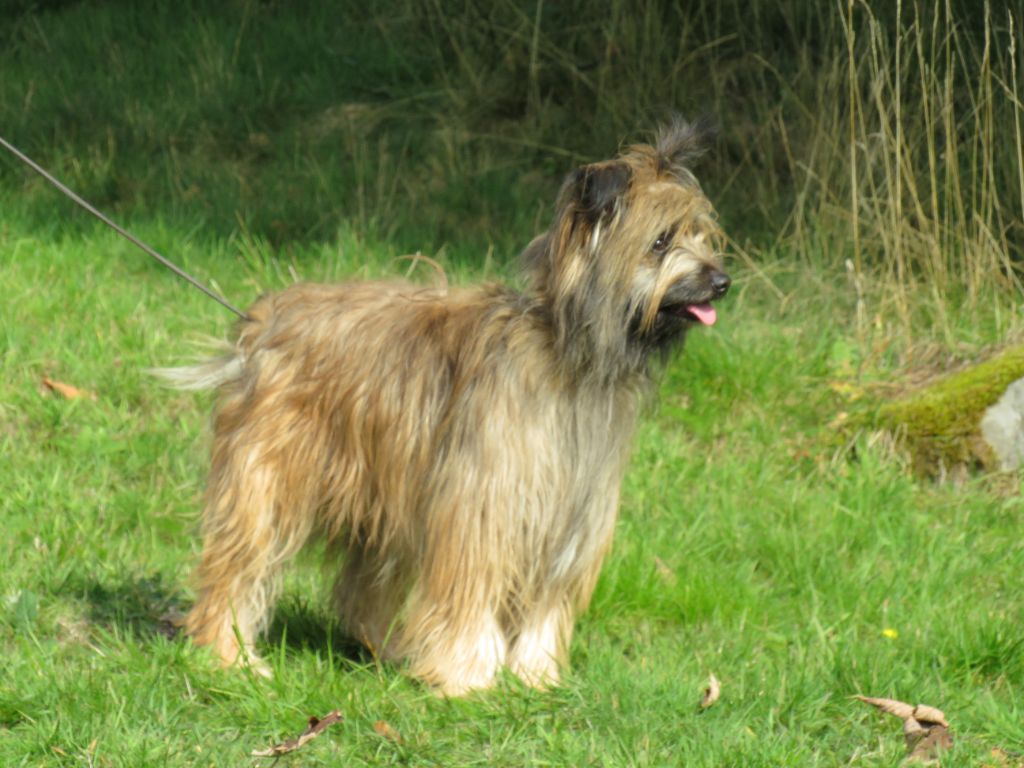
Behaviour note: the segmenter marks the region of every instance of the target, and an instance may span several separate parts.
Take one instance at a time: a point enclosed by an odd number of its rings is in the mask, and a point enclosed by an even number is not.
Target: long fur
[[[229,354],[170,375],[172,383],[188,388],[219,387],[196,601],[185,626],[195,641],[211,646],[224,662],[258,664],[252,644],[269,617],[281,568],[311,537],[325,537],[329,560],[338,564],[333,594],[346,628],[381,657],[407,660],[411,672],[451,695],[490,685],[503,667],[532,685],[554,684],[566,663],[575,615],[587,605],[612,538],[620,486],[642,394],[650,388],[651,359],[678,345],[696,318],[684,308],[713,300],[724,292],[713,212],[686,164],[698,149],[695,129],[677,120],[651,145],[633,146],[617,159],[582,167],[570,175],[561,193],[553,225],[523,255],[529,287],[521,293],[498,285],[438,290],[397,282],[298,285],[260,299],[249,311]]]

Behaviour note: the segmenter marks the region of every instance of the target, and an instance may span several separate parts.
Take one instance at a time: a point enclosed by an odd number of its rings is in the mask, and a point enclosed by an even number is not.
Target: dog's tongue
[[[702,303],[704,304],[687,305],[686,309],[703,324],[709,326],[713,325],[716,321],[717,317],[716,311],[710,303]]]

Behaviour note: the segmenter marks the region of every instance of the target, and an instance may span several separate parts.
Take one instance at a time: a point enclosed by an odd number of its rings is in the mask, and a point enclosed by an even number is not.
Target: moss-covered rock
[[[1011,383],[1024,376],[1024,346],[1009,348],[986,361],[958,371],[920,388],[897,400],[882,405],[875,415],[875,426],[893,433],[908,450],[918,471],[932,474],[964,464],[995,468],[999,465],[992,451],[981,437],[980,422],[987,408],[996,403]]]

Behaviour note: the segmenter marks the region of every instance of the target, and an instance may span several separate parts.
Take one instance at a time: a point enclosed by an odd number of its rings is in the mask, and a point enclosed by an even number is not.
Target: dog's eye
[[[671,243],[672,237],[672,232],[663,232],[654,242],[651,247],[652,252],[661,255],[667,251]]]

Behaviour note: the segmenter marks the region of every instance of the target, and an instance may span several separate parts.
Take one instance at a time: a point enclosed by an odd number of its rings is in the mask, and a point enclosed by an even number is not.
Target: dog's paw
[[[273,672],[267,663],[261,658],[255,656],[251,656],[246,659],[239,662],[239,666],[251,673],[265,679],[273,679]]]

